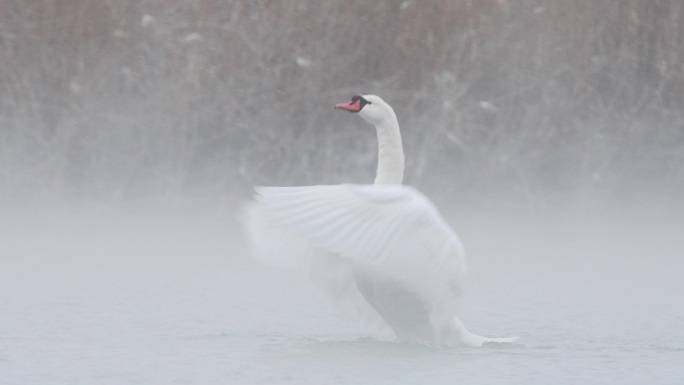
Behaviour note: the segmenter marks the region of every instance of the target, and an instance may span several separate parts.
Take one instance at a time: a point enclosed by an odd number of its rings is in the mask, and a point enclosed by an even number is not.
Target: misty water
[[[684,384],[684,1],[551,0],[295,1],[194,0],[44,1],[4,0],[0,2],[0,385],[43,384]],[[470,265],[469,281],[461,305],[461,319],[471,332],[491,337],[521,336],[517,343],[450,349],[396,342],[391,332],[377,332],[341,319],[306,281],[292,273],[261,265],[252,259],[237,217],[255,185],[281,186],[372,182],[377,159],[376,132],[361,120],[331,108],[358,93],[377,93],[395,108],[406,153],[406,182],[429,196],[463,240]]]
[[[343,321],[304,280],[288,272],[259,265],[250,259],[235,215],[218,204],[188,205],[145,204],[135,208],[84,204],[74,208],[35,207],[4,211],[0,236],[4,258],[0,259],[0,376],[2,384],[166,384],[253,383],[342,384],[483,383],[632,384],[647,383],[672,384],[684,382],[684,308],[681,303],[684,290],[682,222],[676,211],[602,210],[574,209],[563,213],[506,208],[456,207],[446,217],[464,239],[471,267],[470,281],[462,305],[462,320],[475,333],[496,336],[519,335],[521,340],[512,344],[494,344],[479,348],[447,349],[396,342],[391,333],[380,333]]]

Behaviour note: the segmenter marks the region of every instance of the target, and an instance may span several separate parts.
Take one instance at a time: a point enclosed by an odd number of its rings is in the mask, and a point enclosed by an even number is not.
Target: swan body
[[[343,315],[378,328],[391,328],[401,340],[425,342],[443,346],[481,346],[486,342],[511,342],[516,338],[487,338],[470,333],[457,318],[457,303],[462,292],[467,266],[463,247],[458,237],[427,198],[414,188],[402,185],[404,166],[404,155],[398,123],[393,109],[376,95],[357,95],[348,103],[336,104],[336,108],[356,113],[376,127],[379,146],[378,169],[374,185],[339,185],[280,187],[256,187],[255,202],[246,209],[246,217],[254,254],[267,263],[296,269],[305,273]]]

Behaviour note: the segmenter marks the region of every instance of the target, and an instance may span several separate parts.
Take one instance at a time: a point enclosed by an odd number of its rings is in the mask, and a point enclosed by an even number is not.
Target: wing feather
[[[430,309],[445,319],[456,313],[455,301],[460,294],[466,269],[466,263],[461,242],[428,199],[416,190],[407,186],[332,185],[328,186],[264,187],[257,188],[257,199],[264,215],[272,224],[290,231],[314,248],[330,254],[336,254],[358,265],[366,265],[394,280],[424,300]]]
[[[367,301],[359,290],[354,281],[353,268],[353,261],[314,246],[308,239],[299,235],[286,226],[281,226],[273,222],[269,217],[265,205],[257,203],[246,205],[243,210],[243,221],[248,232],[253,255],[266,264],[292,270],[307,276],[317,287],[330,304],[339,310],[342,315],[349,320],[361,322],[375,329],[386,329],[388,326]]]

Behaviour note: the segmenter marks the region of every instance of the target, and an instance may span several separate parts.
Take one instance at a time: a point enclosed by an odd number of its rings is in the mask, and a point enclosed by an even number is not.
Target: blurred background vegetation
[[[0,0],[0,198],[8,202],[39,199],[116,200],[138,197],[247,197],[252,185],[372,183],[376,159],[376,139],[372,128],[353,116],[332,109],[332,105],[358,93],[378,93],[395,107],[402,129],[408,160],[406,181],[429,193],[451,197],[515,197],[530,200],[588,197],[606,199],[649,196],[674,200],[684,197],[684,3],[680,0],[383,0],[369,1],[181,0]]]

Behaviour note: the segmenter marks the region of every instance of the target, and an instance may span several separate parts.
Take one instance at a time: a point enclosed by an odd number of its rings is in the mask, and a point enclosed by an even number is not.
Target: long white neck
[[[396,117],[393,112],[392,115],[384,120],[376,126],[379,150],[378,155],[378,165],[377,172],[374,184],[402,184],[404,172],[404,155],[402,141],[398,123]]]

